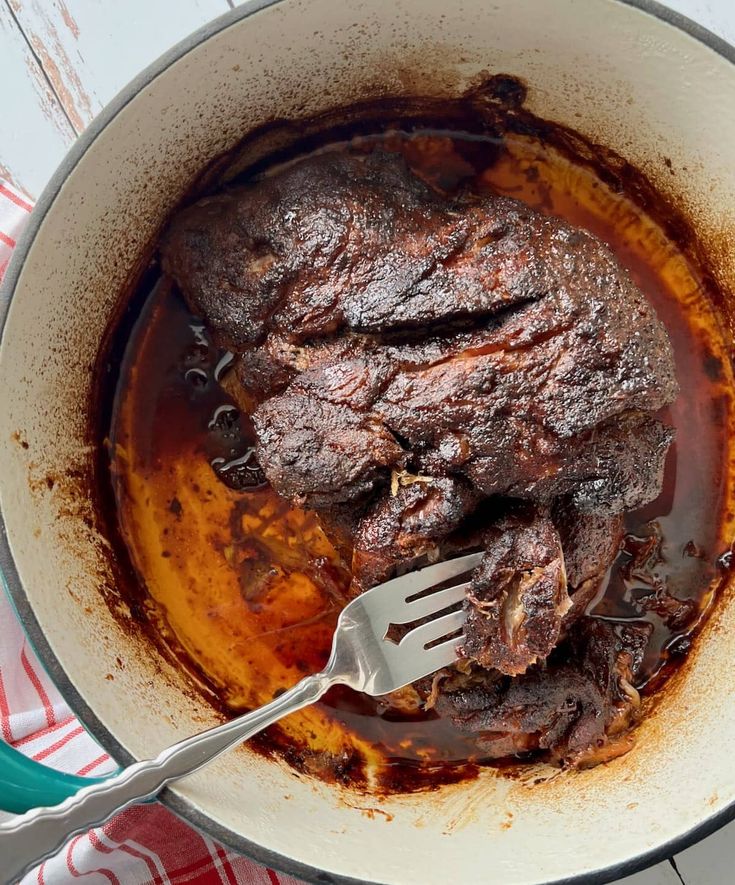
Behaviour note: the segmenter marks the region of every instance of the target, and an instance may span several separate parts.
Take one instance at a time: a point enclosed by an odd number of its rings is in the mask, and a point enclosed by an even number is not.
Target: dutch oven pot
[[[79,139],[48,186],[12,259],[0,302],[0,501],[4,531],[0,536],[0,561],[11,596],[43,662],[86,727],[122,765],[147,756],[217,720],[209,706],[147,640],[125,626],[104,539],[96,530],[88,483],[94,456],[87,437],[93,362],[122,292],[163,220],[204,165],[258,126],[277,117],[295,119],[370,96],[408,94],[457,95],[481,72],[519,75],[529,86],[528,108],[617,151],[649,176],[696,227],[712,268],[725,287],[735,281],[735,248],[728,247],[735,224],[735,50],[699,27],[647,0],[466,0],[451,4],[435,0],[252,0],[199,31],[152,65],[120,94]],[[507,885],[613,879],[682,848],[713,830],[735,814],[735,599],[726,591],[682,672],[668,687],[654,715],[642,723],[634,751],[594,770],[562,773],[535,785],[485,771],[479,779],[432,792],[375,799],[296,775],[288,766],[241,748],[165,791],[161,800],[184,818],[244,854],[309,880],[396,883],[498,882]],[[6,802],[56,801],[77,784],[16,760],[6,747],[0,760]]]

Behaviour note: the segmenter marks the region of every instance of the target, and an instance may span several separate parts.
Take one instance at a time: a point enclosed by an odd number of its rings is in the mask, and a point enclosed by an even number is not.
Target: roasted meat
[[[378,150],[371,153],[324,152],[240,188],[202,200],[178,214],[163,239],[162,260],[192,309],[203,316],[218,343],[236,353],[228,390],[252,419],[257,438],[257,458],[271,486],[285,499],[318,512],[325,530],[352,565],[354,594],[424,562],[476,548],[486,552],[469,585],[463,665],[425,696],[467,729],[480,732],[490,755],[545,749],[561,760],[581,764],[634,717],[632,683],[644,637],[633,628],[621,635],[585,615],[620,547],[623,514],[657,497],[673,432],[655,416],[677,393],[671,344],[653,309],[605,245],[592,235],[505,197],[461,191],[449,196],[416,177],[398,155]]]
[[[421,558],[428,562],[440,558],[442,541],[460,526],[477,504],[479,497],[467,482],[459,478],[446,477],[430,479],[404,473],[395,475],[394,485],[389,494],[379,497],[358,521],[352,534],[353,561],[353,587],[360,592],[395,575],[399,569],[408,570]]]
[[[516,501],[493,502],[494,516],[488,507],[477,513],[473,530],[462,529],[444,541],[445,552],[480,548],[487,552],[474,575],[467,597],[468,618],[463,656],[488,668],[512,675],[523,673],[533,664],[546,659],[575,621],[581,617],[597,592],[608,567],[617,554],[622,538],[622,519],[618,516],[610,518],[581,512],[569,501],[559,501],[551,511],[547,508]]]
[[[586,616],[575,625],[566,641],[557,648],[546,665],[533,667],[521,676],[509,678],[473,667],[469,672],[446,672],[438,674],[433,685],[433,702],[438,712],[451,718],[462,731],[477,734],[480,751],[489,759],[546,750],[556,760],[583,768],[625,753],[631,747],[626,733],[640,713],[640,697],[634,686],[636,676],[651,629],[648,624],[619,627]]]
[[[486,528],[483,534],[484,558],[474,574],[467,598],[469,608],[463,654],[485,667],[513,675],[523,673],[531,666],[549,655],[558,642],[564,617],[571,607],[560,537],[548,513],[543,510],[527,514],[511,513]]]
[[[567,629],[582,616],[598,592],[608,568],[619,552],[623,539],[623,517],[619,514],[610,517],[580,512],[568,500],[560,499],[552,509],[552,518],[560,536],[571,605],[564,618],[563,630]]]

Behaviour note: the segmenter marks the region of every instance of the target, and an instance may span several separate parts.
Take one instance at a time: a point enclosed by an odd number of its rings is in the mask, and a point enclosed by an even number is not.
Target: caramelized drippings
[[[178,293],[153,267],[136,298],[142,306],[132,332],[116,345],[125,349],[108,433],[117,525],[147,600],[146,609],[161,642],[167,642],[233,712],[259,706],[326,663],[336,618],[345,601],[350,571],[321,530],[315,515],[289,507],[270,490],[253,454],[252,427],[219,385],[228,357],[212,346],[200,321],[191,316]],[[589,612],[616,621],[644,620],[654,624],[639,688],[656,688],[688,647],[690,637],[723,577],[721,557],[730,544],[725,509],[732,378],[725,339],[703,275],[625,193],[610,187],[587,166],[577,164],[535,138],[515,135],[503,139],[470,133],[393,131],[329,145],[324,149],[368,151],[377,146],[402,153],[419,175],[449,193],[459,186],[500,191],[593,232],[607,242],[655,306],[673,341],[681,394],[662,417],[676,428],[661,496],[644,510],[628,515],[624,545]],[[386,699],[372,699],[342,687],[268,731],[261,747],[278,749],[294,766],[326,778],[390,789],[417,789],[469,776],[482,761],[473,740],[431,711],[423,712],[411,687]]]

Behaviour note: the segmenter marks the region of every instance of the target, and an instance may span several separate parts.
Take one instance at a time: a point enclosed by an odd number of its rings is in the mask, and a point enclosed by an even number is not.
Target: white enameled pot
[[[389,0],[251,0],[181,43],[129,85],[79,139],[45,191],[9,268],[0,302],[0,503],[5,532],[0,533],[0,562],[13,599],[39,654],[74,709],[98,740],[122,763],[142,758],[214,721],[213,712],[157,650],[113,616],[114,580],[87,490],[92,460],[87,435],[91,366],[125,284],[159,225],[203,166],[253,128],[275,117],[298,118],[361,98],[387,94],[455,95],[480,72],[517,74],[529,85],[528,109],[614,149],[648,175],[694,225],[722,284],[735,284],[735,246],[728,247],[728,232],[735,232],[735,49],[649,0]],[[389,797],[371,814],[372,800],[295,774],[285,765],[240,749],[166,791],[161,799],[190,822],[246,854],[314,882],[495,883],[510,885],[613,879],[699,839],[735,814],[735,598],[722,599],[689,661],[638,733],[637,747],[629,755],[590,771],[568,772],[534,786],[487,772],[477,780],[429,793]]]

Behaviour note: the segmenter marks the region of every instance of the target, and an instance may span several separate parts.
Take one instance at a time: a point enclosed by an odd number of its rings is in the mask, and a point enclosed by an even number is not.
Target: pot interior
[[[162,222],[204,165],[273,117],[297,120],[337,106],[385,94],[447,97],[459,94],[482,74],[509,73],[528,84],[528,109],[612,148],[649,177],[697,230],[709,266],[725,291],[735,282],[735,254],[729,245],[735,225],[735,119],[722,111],[735,106],[735,66],[687,33],[649,13],[613,0],[553,0],[553,14],[542,0],[466,1],[451,10],[437,0],[283,2],[246,5],[172,53],[120,95],[83,138],[45,192],[25,249],[6,279],[12,294],[0,348],[0,462],[0,500],[12,562],[2,563],[35,645],[74,707],[119,762],[143,757],[217,720],[215,713],[183,674],[135,629],[116,584],[107,541],[97,530],[89,485],[94,458],[88,435],[92,366],[122,292]],[[334,875],[381,882],[487,881],[491,874],[509,885],[549,882],[625,863],[691,831],[735,801],[735,767],[721,751],[735,726],[735,602],[725,593],[686,665],[666,691],[654,715],[642,722],[633,752],[597,769],[513,782],[488,770],[476,781],[444,787],[439,792],[372,798],[299,776],[287,766],[240,749],[176,785],[166,796],[175,809],[229,843],[302,876],[317,868]]]

